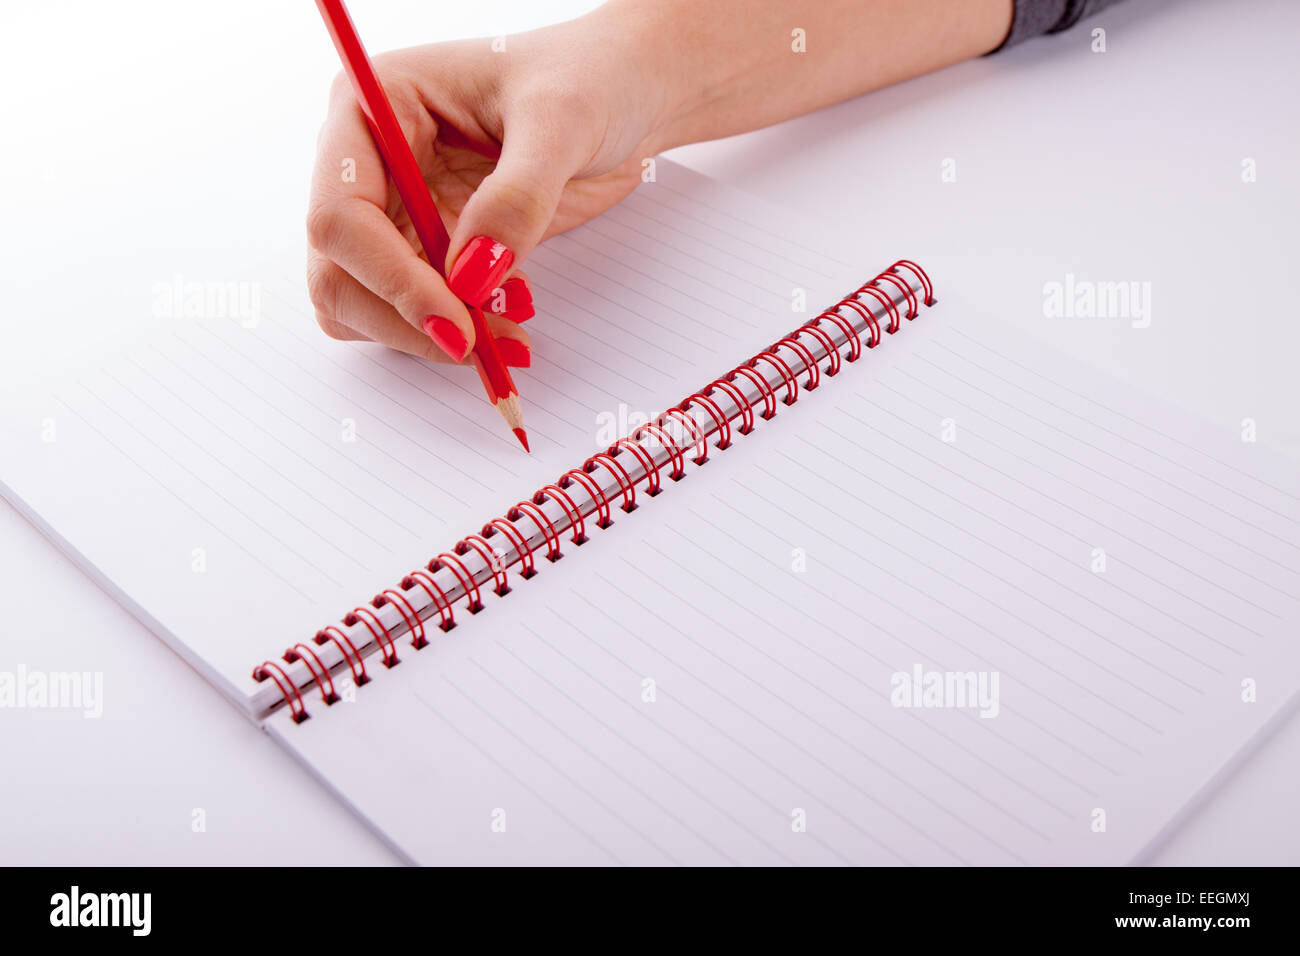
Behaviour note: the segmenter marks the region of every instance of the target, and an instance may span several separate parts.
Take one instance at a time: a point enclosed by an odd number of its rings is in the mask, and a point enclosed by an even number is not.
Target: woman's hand
[[[446,284],[421,256],[417,240],[345,78],[336,81],[319,145],[308,217],[309,286],[321,328],[336,338],[365,338],[438,361],[461,361],[473,345],[474,331],[462,300],[487,305],[491,329],[508,364],[528,364],[528,339],[517,323],[533,314],[528,280],[514,270],[543,238],[580,224],[615,204],[637,186],[644,160],[665,148],[756,129],[995,48],[1010,29],[1013,0],[612,0],[579,20],[508,38],[499,52],[488,39],[432,45],[381,55],[374,64],[450,233]]]
[[[507,364],[528,365],[528,337],[517,324],[534,314],[528,279],[515,269],[542,239],[588,220],[624,198],[640,181],[643,157],[654,156],[667,99],[660,69],[646,62],[643,50],[622,48],[617,35],[602,37],[599,25],[586,19],[508,38],[505,51],[494,51],[488,40],[429,45],[380,55],[374,64],[450,234],[446,283],[428,263],[344,75],[336,80],[319,142],[308,216],[308,285],[320,327],[333,338],[373,340],[418,356],[444,362],[463,360],[474,343],[474,329],[462,299],[483,306]]]

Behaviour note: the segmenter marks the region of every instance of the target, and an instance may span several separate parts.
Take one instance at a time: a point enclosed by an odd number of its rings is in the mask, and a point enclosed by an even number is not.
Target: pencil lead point
[[[521,427],[512,429],[514,434],[526,452],[531,453],[525,430]]]

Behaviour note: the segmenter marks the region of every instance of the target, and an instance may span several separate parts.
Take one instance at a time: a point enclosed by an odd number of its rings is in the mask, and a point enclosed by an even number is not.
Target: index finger
[[[360,108],[347,90],[345,96],[336,85],[328,116],[319,137],[308,218],[309,244],[387,302],[411,325],[421,330],[430,316],[448,319],[460,333],[468,349],[474,342],[474,329],[467,311],[434,268],[420,256],[388,216],[389,190],[388,175]],[[418,131],[416,135],[437,135],[430,116],[430,129]]]

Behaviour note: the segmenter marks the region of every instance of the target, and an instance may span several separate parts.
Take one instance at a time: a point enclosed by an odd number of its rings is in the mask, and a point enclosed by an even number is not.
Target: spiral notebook
[[[1300,495],[1295,466],[1233,432],[1213,430],[1030,341],[927,271],[923,257],[891,263],[867,236],[822,250],[802,223],[661,159],[657,178],[598,220],[546,243],[528,261],[538,303],[533,369],[519,372],[535,455],[516,451],[464,377],[367,344],[329,342],[313,329],[295,255],[260,268],[243,296],[236,276],[220,310],[177,306],[214,290],[123,275],[122,290],[150,289],[137,321],[75,356],[65,379],[45,383],[11,353],[0,360],[16,395],[0,418],[3,493],[104,587],[213,682],[407,860],[422,863],[1119,863],[1140,860],[1297,697]]]

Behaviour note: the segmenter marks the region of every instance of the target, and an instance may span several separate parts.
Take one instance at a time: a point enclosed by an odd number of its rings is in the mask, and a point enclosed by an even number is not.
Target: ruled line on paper
[[[376,546],[393,555],[395,551],[370,533],[369,529],[358,524],[339,508],[326,502],[271,462],[265,455],[257,455],[259,462],[288,485],[313,502],[322,510],[349,527]],[[127,356],[124,361],[130,364],[138,374],[158,386],[174,401],[183,406],[208,429],[223,436],[236,447],[245,443],[213,419],[196,408],[180,394],[163,383],[137,362]],[[229,473],[255,488],[265,500],[273,504],[283,512],[292,516],[317,536],[321,536],[320,529],[307,523],[307,519],[298,515],[259,486],[253,485],[241,474],[225,469]],[[191,431],[173,422],[162,413],[158,413],[159,417],[170,424],[180,433],[185,434]],[[132,390],[117,378],[108,368],[103,372],[118,382],[119,386],[134,394]],[[224,461],[205,448],[209,455],[224,469]],[[329,545],[346,557],[351,555],[330,541]],[[318,473],[324,475],[314,464],[304,459],[304,463]]]
[[[1146,498],[1150,497],[1103,472],[1093,468],[1076,457],[1037,440],[986,414],[981,414],[981,419],[994,425],[1045,450],[1079,468],[1085,470],[1134,495]],[[1101,499],[1096,491],[1088,489],[1055,472],[1051,472],[1030,462],[1017,452],[997,442],[981,431],[977,431],[971,426],[967,426],[965,430],[978,437],[992,447],[1012,456],[1028,465],[1033,469],[1040,470],[1094,498]],[[1105,499],[1112,506],[1184,545],[1193,548],[1210,557],[1216,557],[1203,548],[1119,503],[1112,495]],[[1223,532],[1173,509],[1169,509],[1177,516],[1209,533],[1226,541],[1235,544],[1258,557],[1278,566],[1280,570],[1289,570],[1284,565],[1280,565],[1266,555],[1238,542]],[[1106,524],[1093,515],[1088,515],[1068,505],[1063,505],[1068,509],[1128,540],[1172,565],[1177,564],[1174,559]],[[883,389],[897,395],[906,401],[908,405],[935,414],[939,413],[915,396],[895,388],[887,383],[886,377],[882,376],[877,385]],[[905,373],[900,373],[948,399],[954,401],[956,400],[936,387]],[[1188,573],[1199,577],[1210,586],[1219,587],[1212,580],[1183,567]],[[895,419],[903,421],[908,421],[914,429],[921,427],[903,417],[903,413],[895,412]],[[1024,482],[996,468],[1002,475],[1027,487]],[[1262,579],[1258,579],[1258,583],[1285,594]],[[1229,569],[1246,574],[1229,563]],[[966,450],[967,456],[974,457]],[[1255,575],[1248,574],[1254,580]],[[1050,496],[1046,496],[1051,500],[1055,500]],[[1261,605],[1253,605],[1262,609]]]
[[[909,753],[915,759],[926,764],[955,785],[975,796],[1019,826],[1044,840],[1048,839],[1047,834],[1033,824],[1009,810],[926,754],[920,751],[859,708],[834,694],[828,687],[769,654],[756,642],[746,640],[736,629],[697,606],[691,608],[691,613],[709,621],[721,633],[726,633],[799,680],[817,695],[832,701],[841,709]],[[737,602],[733,602],[740,616],[747,616],[775,631],[777,638],[796,643],[807,652],[812,650],[791,634],[773,627],[761,617]],[[795,711],[818,725],[821,731],[841,741],[865,758],[875,762],[875,758],[863,751],[842,735],[795,707]],[[882,688],[867,684],[850,669],[829,661],[841,673],[881,700],[889,700]],[[666,561],[682,572],[693,575],[699,574],[665,551],[648,545]],[[763,687],[777,699],[793,707],[790,702],[771,691],[770,687],[752,675],[747,675],[750,681]],[[1014,856],[1013,851],[985,832],[975,828],[989,842]],[[891,767],[881,766],[882,771],[915,790],[913,784],[899,776]],[[924,797],[937,807],[951,814],[950,808],[944,807],[932,797]],[[703,550],[695,541],[697,551]],[[740,670],[733,662],[733,669]],[[718,594],[726,596],[725,590]]]
[[[1100,768],[1112,774],[1118,774],[1118,769],[1072,741],[1051,730],[1022,710],[1016,711],[1004,704],[1002,709],[1018,713],[1021,719],[1034,725],[1043,733]],[[860,591],[869,591],[878,600],[891,606],[923,627],[940,637],[948,636],[937,625],[890,601],[878,592],[865,588],[860,583],[831,567],[827,571],[841,580],[845,585]],[[1032,682],[1027,681],[1022,683],[1029,691],[1091,729],[1099,729],[1091,721],[1034,687]],[[695,518],[727,536],[735,543],[744,547],[747,543],[724,530],[697,511],[691,511]],[[990,636],[1009,644],[990,628],[966,618]],[[958,616],[965,617],[945,602],[935,600],[935,604]],[[1141,751],[1130,743],[1124,743],[1125,749],[1140,755]],[[733,510],[729,504],[718,497],[717,501],[720,506]],[[977,655],[980,659],[989,660],[982,655]]]
[[[709,766],[713,770],[749,795],[754,801],[753,807],[761,813],[773,808],[771,799],[757,789],[758,784],[731,770],[728,761],[715,758],[690,742],[690,739],[671,730],[665,722],[653,719],[643,710],[625,701],[625,705],[631,708],[651,726]],[[782,775],[781,771],[724,729],[693,708],[688,701],[669,695],[670,699],[686,713],[697,716],[703,724],[732,746],[760,762],[774,775]],[[575,659],[573,647],[568,654],[532,627],[524,625],[525,629],[542,645],[551,650],[556,657],[562,660],[618,700],[624,700],[612,686],[594,674],[589,664],[586,668]],[[640,679],[644,674],[605,643],[598,641],[582,628],[574,625],[571,633],[584,640],[633,678]],[[841,850],[815,833],[809,833],[810,837],[829,855],[847,864],[852,862]],[[787,775],[783,777],[788,782],[794,782]]]
[[[852,812],[838,809],[828,802],[827,806],[832,808],[840,819],[859,834],[900,862],[910,866],[913,862],[875,833],[864,827]],[[697,678],[693,678],[699,685],[743,715],[770,730],[770,725],[723,693],[714,684]],[[770,769],[787,780],[790,784],[801,787],[806,786],[769,760],[760,756],[750,747],[731,735],[733,740],[744,750],[760,760]],[[596,612],[620,627],[626,627],[625,623],[583,595],[573,595]],[[664,654],[663,649],[656,649],[632,630],[628,633],[639,642],[655,651],[684,673],[689,673],[678,661]],[[823,761],[818,761],[823,768],[840,777],[844,781],[879,806],[878,802],[868,793],[828,765]],[[690,708],[678,698],[679,705],[687,707],[696,719],[715,730],[720,730],[719,726],[696,708]]]
[[[783,808],[775,807],[769,797],[759,792],[752,783],[730,770],[724,762],[712,758],[683,735],[677,734],[663,722],[653,719],[645,710],[633,704],[589,669],[581,664],[571,652],[567,653],[526,622],[522,628],[557,658],[585,677],[592,686],[600,688],[612,701],[622,705],[621,712],[633,714],[643,722],[710,767],[716,773],[747,794],[754,802],[754,808],[764,813],[781,814],[784,821]],[[811,837],[827,854],[846,864],[852,861],[819,835],[814,833]],[[621,658],[597,644],[607,655],[639,680],[643,676]],[[765,840],[751,828],[745,829],[788,862],[794,862],[773,844]],[[681,778],[655,758],[664,771],[679,779]],[[590,642],[591,637],[578,628],[574,629]],[[598,719],[598,715],[584,706],[593,719]],[[527,664],[540,678],[542,671]],[[511,654],[522,661],[517,652],[510,650]],[[708,800],[707,795],[701,795],[702,799]],[[716,807],[716,801],[708,801]]]
[[[284,438],[236,407],[230,400],[229,395],[222,395],[197,376],[193,367],[183,366],[152,343],[148,343],[145,347],[185,376],[186,384],[199,387],[250,426],[259,430],[285,451],[293,455],[301,465],[308,467],[336,485],[358,502],[386,521],[396,529],[411,536],[417,536],[406,521],[380,508],[376,503],[381,497],[371,489],[363,490],[347,484],[330,468],[291,446]],[[369,480],[383,486],[394,494],[405,498],[405,494],[363,465],[327,443],[303,424],[291,418],[277,405],[271,403],[270,408],[295,427],[292,434],[310,437],[339,460],[363,472]],[[231,376],[231,380],[247,390],[245,383]],[[406,498],[412,505],[423,508],[419,502]],[[433,512],[425,510],[431,516],[436,518]]]
[[[583,753],[630,791],[649,803],[661,814],[669,819],[716,855],[732,865],[738,865],[735,858],[702,833],[700,828],[693,826],[678,813],[643,788],[638,787],[628,776],[603,757],[593,748],[564,729],[544,710],[534,706],[532,702],[509,686],[478,660],[472,657],[468,660],[486,678],[523,706],[535,717],[537,722],[531,725],[530,730],[545,725]],[[536,746],[519,731],[515,731],[517,737],[536,753],[541,754]],[[614,731],[624,745],[630,747],[629,742]]]
[[[440,423],[403,402],[321,351],[319,343],[309,343],[304,339],[298,338],[315,356],[384,401],[418,420],[453,443],[457,437]],[[458,420],[466,423],[493,439],[506,443],[499,433],[499,429],[490,429],[478,419],[462,414],[440,396],[429,396]],[[500,459],[491,457],[471,443],[463,444],[463,452],[491,469],[504,472],[512,478],[519,478],[519,473],[503,464]],[[307,377],[307,381],[320,381],[322,377],[314,373],[286,351],[269,342],[264,335],[255,333],[258,341],[280,358],[296,367]],[[411,382],[357,350],[357,355],[370,361],[391,376],[414,388]],[[436,456],[450,469],[467,471],[467,463],[463,457],[455,465],[426,447],[425,450]],[[322,385],[346,400],[356,402],[355,396],[348,395],[322,381]],[[390,429],[415,445],[416,443],[410,436],[397,429]],[[477,481],[488,481],[487,476],[481,473],[472,476]],[[458,387],[460,383],[452,382],[453,387]]]
[[[644,199],[651,204],[672,213],[673,220],[694,222],[723,234],[729,243],[736,242],[763,252],[763,256],[772,256],[776,259],[788,261],[792,250],[805,254],[815,263],[833,261],[842,268],[853,268],[853,264],[791,239],[786,235],[772,232],[763,224],[742,219],[733,212],[719,207],[698,195],[686,194],[665,182],[658,182],[655,187],[689,200],[688,208],[670,207],[654,199],[649,190],[638,190],[628,198]],[[762,234],[784,244],[788,249],[782,252],[763,246],[739,233],[730,232],[696,216],[692,207],[700,207],[744,226],[745,232]],[[823,278],[831,278],[831,273],[823,272],[821,266],[805,262],[799,265],[803,271],[812,272]],[[679,229],[670,221],[659,223],[669,229]]]
[[[864,535],[871,537],[887,547],[978,598],[1029,629],[1035,631],[1049,642],[1069,651],[1086,663],[1106,673],[1110,678],[1124,683],[1175,713],[1183,713],[1179,706],[1088,656],[1069,643],[1056,637],[1046,629],[998,605],[980,593],[977,588],[933,567],[900,545],[882,538],[848,516],[840,515],[840,519],[851,525]],[[1094,636],[1154,670],[1167,679],[1183,685],[1187,689],[1203,695],[1203,689],[1168,671],[1128,647],[1103,635],[1043,601],[1037,600],[1042,607],[1064,619],[1067,624],[1089,630]],[[961,555],[939,540],[909,528],[910,533],[922,538],[941,550],[962,559],[965,564],[1000,581],[1028,598],[1035,599],[1034,595],[995,574],[977,561]],[[1087,693],[1095,693],[1072,676],[1049,665],[1043,664],[1060,678],[1074,684]],[[855,552],[852,547],[837,539],[824,530],[819,530],[824,538],[849,554]],[[1159,732],[1159,728],[1125,710],[1120,712],[1151,730]],[[782,509],[777,503],[748,487],[744,488],[775,509]],[[781,484],[788,490],[794,486],[758,465],[759,470]],[[818,472],[781,453],[784,457],[803,468],[810,477],[819,477]],[[1194,660],[1203,667],[1215,673],[1223,672],[1206,662]],[[822,477],[823,481],[843,491],[847,490]],[[871,509],[882,516],[889,517],[878,509]],[[949,528],[960,529],[957,525],[948,524]],[[1099,603],[1091,602],[1099,609],[1103,609]],[[1154,635],[1150,635],[1154,640],[1160,640]],[[809,527],[817,530],[809,521]],[[825,510],[832,510],[823,504]]]
[[[853,667],[832,659],[795,635],[792,630],[777,627],[753,609],[732,597],[728,588],[713,584],[712,594],[734,607],[738,616],[747,616],[798,647],[801,653],[817,657],[872,696],[888,701],[888,695],[881,687],[864,680]],[[988,769],[1062,816],[1068,816],[1068,812],[1049,797],[990,761],[984,755],[972,751],[936,725],[920,722],[915,725],[924,729],[964,752]],[[774,591],[764,591],[763,596],[780,601],[798,616],[836,635],[848,648],[873,659],[882,667],[891,672],[899,670],[898,662],[888,662],[853,640],[805,606],[795,606]],[[956,783],[1020,825],[1045,838],[1043,831],[976,789],[968,782],[957,777]],[[681,572],[709,581],[699,571],[648,541],[645,546]],[[701,563],[711,555],[700,542],[685,539],[681,546],[691,548]],[[824,686],[815,683],[819,694],[824,694],[847,710],[857,714],[857,709],[837,698]],[[1004,744],[1025,756],[1032,756],[1017,742],[1004,740]],[[1092,794],[1090,790],[1067,778],[1062,778],[1082,792]],[[983,727],[978,716],[966,713],[967,719]],[[725,564],[718,564],[719,569],[739,573]]]
[[[1160,642],[1160,638],[1148,629],[1124,616],[1111,607],[1073,587],[1059,578],[1049,575],[1033,563],[1017,556],[961,525],[946,522],[948,527],[962,532],[982,545],[993,549],[1047,580],[1062,590],[1069,592],[1125,627],[1139,631],[1153,641]],[[1075,620],[1069,615],[995,574],[968,557],[963,556],[965,561],[1030,597],[1035,602],[1052,610],[1093,634],[1097,638],[1122,649],[1125,653],[1168,678],[1199,694],[1204,694],[1203,689],[1181,677],[1165,670],[1129,647],[1121,645],[1080,621]],[[865,446],[837,432],[824,422],[822,427],[854,447],[899,470],[908,477],[963,506],[970,506],[970,502],[965,502],[886,459],[876,456]],[[983,517],[998,526],[1009,534],[1038,547],[1064,562],[1071,568],[1075,567],[1067,558],[1037,539],[984,512]],[[947,520],[910,497],[896,490],[895,495],[939,520]],[[1212,672],[1223,673],[1219,669],[1197,661]],[[1176,706],[1166,701],[1162,702],[1181,713]],[[1005,503],[1015,506],[1015,502],[1000,497]],[[1022,508],[1022,513],[1030,515],[1034,513]],[[814,444],[801,436],[801,440],[810,445]],[[860,475],[865,474],[859,469],[853,469]],[[794,460],[784,453],[780,453],[784,457]],[[942,546],[947,550],[952,550],[946,545]],[[929,536],[925,537],[935,543]]]
[[[550,309],[546,300],[553,297],[601,321],[610,321],[611,316],[624,313],[644,324],[661,330],[678,340],[682,339],[702,349],[705,345],[691,335],[700,328],[720,336],[729,335],[728,330],[710,323],[712,308],[705,312],[683,310],[670,303],[663,302],[642,291],[614,283],[634,295],[638,304],[643,301],[656,309],[669,309],[691,324],[685,328],[680,324],[670,324],[646,309],[612,297],[582,281],[572,272],[572,266],[583,267],[598,278],[606,278],[580,261],[559,253],[553,246],[549,245],[538,249],[528,261],[528,274],[538,276],[541,295],[536,297],[539,310]],[[590,306],[583,305],[556,287],[562,283],[571,286],[595,300]],[[608,313],[595,310],[606,306],[612,311]],[[627,328],[619,324],[620,331]]]
[[[596,353],[600,350],[591,346],[599,346],[614,352],[624,360],[634,360],[635,356],[626,349],[611,344],[597,337],[588,337],[587,341],[581,343],[581,347],[564,342],[550,332],[546,327],[542,326],[530,330],[530,334],[544,344],[548,342],[570,353],[581,363],[585,364],[588,374],[598,369],[611,373],[619,380],[621,387],[630,384],[647,391],[653,390],[651,385],[630,374],[625,374],[597,360]],[[639,367],[654,372],[664,378],[671,380],[673,374],[648,362],[640,362]],[[550,361],[573,378],[578,378],[581,372],[563,367],[551,356]]]
[[[1209,508],[1257,531],[1296,551],[1300,551],[1300,544],[1282,537],[1270,529],[1229,511],[1218,501],[1205,498],[1130,460],[1123,458],[1101,446],[1085,440],[1075,435],[1074,440],[1088,448],[1153,479]],[[930,365],[944,374],[946,379],[958,382],[1031,420],[1048,427],[1056,427],[1043,418],[1032,414],[979,386],[974,384],[961,375],[918,353],[917,359]],[[1176,513],[1181,520],[1190,520],[1190,516],[1173,508],[1159,499],[1131,489],[1153,503]],[[1040,397],[1037,401],[1055,408],[1060,408]],[[1295,569],[1282,565],[1295,573]],[[1294,523],[1294,519],[1282,516]]]
[[[611,234],[596,227],[597,219],[585,230],[598,237],[607,245],[611,243],[629,251],[630,256],[615,257],[597,246],[579,240],[580,233],[571,232],[563,234],[587,252],[597,255],[656,284],[665,285],[662,275],[672,275],[676,281],[670,288],[683,292],[679,283],[683,280],[706,287],[709,291],[716,292],[723,276],[737,281],[740,286],[729,293],[730,300],[755,309],[765,308],[765,303],[748,298],[756,292],[762,298],[775,299],[784,304],[788,303],[788,288],[777,291],[758,285],[752,276],[743,276],[715,262],[704,264],[704,276],[687,269],[685,263],[699,264],[699,260],[683,254],[677,257],[685,262],[672,262],[626,242]],[[656,239],[653,235],[636,229],[627,223],[611,219],[609,226],[630,230],[643,238]],[[628,258],[638,261],[645,261],[663,267],[652,272],[635,268],[627,262]]]
[[[693,255],[688,249],[670,243],[662,237],[665,232],[671,232],[707,251],[710,256],[716,256],[760,270],[767,268],[793,285],[795,281],[785,276],[783,271],[789,260],[782,259],[750,238],[730,235],[712,223],[700,224],[723,235],[727,243],[723,246],[680,228],[675,217],[664,218],[653,215],[638,206],[649,205],[662,209],[643,195],[634,192],[621,204],[622,220],[634,215],[652,224],[651,229],[660,231],[659,244],[683,255]],[[738,250],[741,246],[748,246],[763,254],[763,260],[746,259]],[[821,278],[830,278],[830,274],[818,269],[809,269]],[[646,236],[653,236],[654,232],[646,232]]]
[[[645,346],[663,354],[680,363],[698,367],[698,363],[683,358],[682,340],[702,349],[698,342],[674,332],[672,341],[674,348],[629,329],[622,325],[616,325],[609,315],[599,316],[587,308],[564,295],[548,285],[546,289],[546,313],[550,320],[580,334],[585,334],[579,326],[561,316],[560,311],[551,304],[551,300],[557,300],[569,308],[585,312],[599,321],[609,323],[609,327],[616,328],[620,336],[635,340]],[[645,363],[647,367],[667,377],[673,374],[664,369]],[[632,313],[652,324],[652,320],[638,312]],[[535,335],[538,330],[534,326],[529,332]],[[566,343],[558,343],[567,348],[574,348]],[[620,350],[621,354],[627,355],[626,350]]]
[[[385,361],[359,343],[351,343],[350,353],[359,360],[367,362],[421,394],[425,398],[446,409],[451,417],[448,421],[458,421],[488,437],[494,443],[515,452],[515,445],[503,436],[499,427],[489,425],[482,414],[483,394],[463,381],[468,375],[436,376],[437,383],[455,390],[450,394],[444,394],[427,387],[416,380],[403,375],[393,366],[397,363],[404,363],[417,374],[427,378],[435,366],[413,356],[393,350],[378,354],[389,357]],[[306,338],[277,320],[277,325],[323,360],[363,382],[367,381],[328,354],[320,337]],[[530,422],[529,433],[534,444],[549,444],[558,446],[563,444],[547,430]],[[428,425],[428,421],[411,407],[387,396],[409,414]],[[542,411],[563,424],[563,418],[533,401],[528,408]],[[476,455],[499,466],[498,461],[477,450]],[[462,405],[457,407],[448,404],[451,398],[461,399]],[[519,477],[518,471],[506,470],[513,477]],[[370,384],[371,391],[378,390]]]
[[[549,756],[542,753],[517,731],[506,724],[501,717],[487,708],[473,695],[464,690],[461,686],[444,675],[442,683],[455,691],[489,721],[511,737],[540,762],[544,764],[625,828],[673,864],[680,865],[680,861],[655,839],[627,819],[624,814],[613,808]]]
[[[718,305],[693,297],[694,304],[687,308],[687,303],[679,304],[668,300],[677,296],[654,295],[638,290],[632,290],[638,299],[647,302],[651,307],[672,312],[687,324],[668,325],[633,307],[626,301],[621,301],[580,280],[574,270],[581,269],[599,278],[614,281],[585,262],[559,252],[559,243],[554,240],[540,256],[536,254],[529,260],[530,272],[535,261],[557,278],[601,300],[611,308],[632,314],[672,334],[690,337],[697,325],[721,335],[726,335],[726,329],[710,325],[709,318],[711,313],[720,313],[733,321],[737,318]],[[560,266],[549,263],[550,258],[563,261]]]
[[[1154,428],[1148,423],[1133,417],[1086,394],[1073,389],[1045,376],[1040,372],[993,349],[985,342],[969,335],[956,326],[950,326],[951,332],[1036,378],[1041,382],[1055,387],[1132,424],[1138,425],[1152,435],[1172,442],[1185,450],[1192,451],[1202,457],[1293,500],[1300,503],[1300,495],[1272,484],[1252,472],[1217,457],[1199,447]]]
[[[296,433],[309,436],[324,448],[328,449],[340,460],[359,470],[435,520],[445,523],[444,519],[422,502],[418,501],[357,460],[321,439],[312,427],[286,412],[280,402],[263,402],[261,407],[270,408],[296,428]],[[260,394],[253,386],[215,360],[208,350],[197,347],[174,332],[173,340],[189,350],[189,360],[201,359],[255,398]],[[376,443],[366,441],[359,436],[358,441],[386,456],[394,464],[404,469],[417,479],[433,487],[428,478],[407,461],[397,457]],[[336,426],[339,419],[311,400],[273,379],[264,379],[321,415],[324,420]],[[191,365],[184,368],[185,374],[201,384]],[[203,386],[211,390],[211,386]]]
[[[462,471],[456,468],[445,458],[407,433],[389,423],[386,416],[375,411],[353,397],[323,382],[318,383],[323,390],[330,392],[345,402],[345,406],[348,410],[359,409],[372,417],[374,422],[400,439],[428,455],[448,470],[449,475],[459,475]],[[250,357],[247,353],[237,347],[231,346],[241,359],[269,377],[274,377],[273,371]],[[469,504],[444,485],[440,491],[460,504]],[[390,451],[384,450],[389,458],[397,463],[402,460]],[[219,341],[224,341],[208,330],[203,330]],[[335,421],[339,420],[338,414],[333,414],[329,417]],[[373,447],[382,448],[377,442],[371,442]],[[286,385],[284,390],[294,392]]]
[[[254,552],[243,542],[230,533],[220,524],[215,522],[192,502],[183,497],[171,486],[124,449],[105,432],[88,419],[63,397],[55,394],[54,399],[99,436],[103,441],[134,466],[135,469],[160,487],[207,525],[229,541],[251,559],[305,599],[314,600],[312,596],[283,574],[281,570],[268,562],[266,558]]]
[[[417,700],[437,719],[501,771],[527,790],[529,794],[558,818],[563,821],[578,835],[612,861],[620,865],[626,865],[616,855],[591,835],[587,829],[574,821],[550,801],[533,788],[510,767],[497,759],[490,748],[484,747],[444,714],[433,703],[421,696],[417,695]]]
[[[1073,531],[1033,510],[1024,503],[1005,496],[932,456],[922,453],[917,445],[910,445],[841,407],[839,414],[926,462],[925,468],[932,467],[957,478],[981,494],[988,496],[1091,549],[1094,542],[1077,531]],[[963,449],[965,457],[982,465],[999,476],[1032,492],[1052,504],[1136,546],[1162,562],[1200,580],[1207,585],[1222,590],[1222,585],[1187,567],[1148,543],[1139,540],[1097,517],[1026,481],[1024,477],[1018,476],[988,463],[968,449]],[[1017,459],[1029,467],[1031,473],[1046,474],[1101,502],[1120,510],[1181,543],[1211,557],[1208,552],[1125,509],[1112,497],[1104,498],[1094,490],[1081,486],[1058,474],[1028,461],[1011,449],[999,444],[967,424],[965,430],[993,448]],[[866,445],[847,438],[823,422],[822,427],[833,432],[855,447],[901,471],[913,481],[935,487],[915,472],[879,455]],[[877,386],[906,400],[910,407],[920,408],[938,416],[938,412],[917,399],[890,387],[882,381]],[[923,432],[922,427],[877,402],[882,409],[891,412],[895,421],[907,424],[911,430]],[[1274,618],[1280,617],[1275,612],[1247,599],[1232,595]],[[1063,560],[1070,560],[1061,553],[1040,544],[1043,549]],[[1129,564],[1134,571],[1144,577],[1149,577],[1149,573],[1135,564]],[[963,500],[945,492],[945,496],[955,501]],[[1246,574],[1229,565],[1229,569]],[[1026,537],[1023,532],[1017,532],[1018,536]]]
[[[920,792],[910,782],[879,759],[855,744],[821,719],[813,715],[786,696],[773,690],[769,683],[759,681],[727,657],[717,653],[705,644],[694,640],[685,629],[678,631],[679,637],[779,703],[826,737],[833,738],[873,765],[879,773],[891,778],[937,808],[954,816],[956,820],[1000,849],[1015,855],[994,838],[955,814],[934,797]],[[905,812],[842,771],[829,760],[805,748],[805,755],[865,796],[883,810],[931,843],[963,863],[968,862],[950,846],[921,830],[908,818]],[[698,673],[688,670],[678,661],[676,665],[690,675],[693,680],[713,688],[715,694],[780,739],[797,749],[800,745],[771,721],[738,701],[735,695],[724,693]],[[652,607],[599,572],[592,572],[626,600],[637,606],[643,613],[669,627],[674,626],[657,607]],[[674,597],[672,589],[666,589],[665,595]],[[728,628],[727,632],[734,636],[735,632]]]
[[[203,486],[233,511],[305,566],[313,569],[316,573],[336,586],[341,586],[341,582],[336,578],[228,498],[221,490],[215,487],[201,475],[180,461],[147,432],[134,423],[131,418],[116,408],[82,381],[79,386],[90,395],[100,407],[104,408],[136,434],[142,438],[180,471]]]

